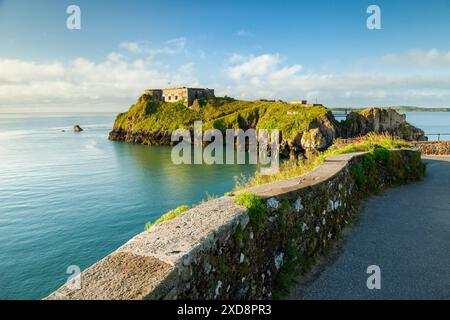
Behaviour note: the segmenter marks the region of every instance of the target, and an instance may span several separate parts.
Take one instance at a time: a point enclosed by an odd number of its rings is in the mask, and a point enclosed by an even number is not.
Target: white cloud
[[[51,62],[39,62],[0,58],[0,112],[6,108],[35,105],[44,108],[48,106],[57,106],[69,104],[73,106],[84,105],[89,105],[91,109],[97,104],[104,104],[115,105],[124,109],[140,95],[146,87],[165,87],[169,82],[173,85],[198,85],[198,81],[194,75],[194,67],[193,63],[175,65],[165,65],[147,57],[143,59],[136,58],[130,59],[120,53],[112,52],[102,62],[97,62],[84,58],[79,58],[65,62],[61,61]]]
[[[226,62],[229,64],[235,64],[243,62],[248,59],[244,56],[236,53],[232,53],[234,54],[230,55]]]
[[[137,42],[122,42],[124,43],[120,43],[119,47],[123,48],[127,50],[132,53],[138,53],[142,52],[142,48],[140,44]]]
[[[124,43],[120,45],[121,51],[109,53],[103,61],[95,61],[82,57],[67,61],[40,62],[0,58],[0,112],[6,108],[35,105],[40,107],[51,106],[60,107],[64,105],[76,106],[85,105],[91,110],[102,104],[114,105],[122,110],[135,101],[145,88],[152,87],[180,86],[202,86],[215,87],[217,94],[246,99],[268,98],[290,100],[306,99],[323,103],[328,106],[356,106],[388,104],[431,106],[450,106],[450,73],[428,72],[434,68],[429,68],[423,72],[412,72],[410,68],[406,68],[407,72],[390,72],[390,68],[373,70],[368,68],[363,71],[348,71],[337,73],[322,68],[315,72],[305,71],[299,63],[288,63],[278,54],[247,55],[233,54],[226,59],[222,70],[211,70],[209,74],[202,76],[209,77],[217,71],[214,83],[205,83],[196,72],[193,62],[180,63],[176,58],[172,64],[164,64],[155,54],[165,54],[183,53],[186,45],[184,38],[170,40],[159,46],[150,46],[143,44]],[[446,63],[447,54],[431,50],[426,53],[410,55],[416,57],[428,57],[418,61],[428,61],[424,66]]]
[[[394,53],[383,56],[382,60],[387,63],[401,65],[407,65],[424,67],[437,66],[450,66],[450,51],[444,52],[440,52],[434,48],[427,51],[416,50],[412,50],[406,53],[400,54]]]
[[[290,67],[285,67],[281,69],[277,69],[281,61],[279,54],[264,54],[259,56],[250,56],[246,58],[238,55],[233,55],[228,61],[232,64],[227,67],[226,72],[229,78],[236,80],[242,79],[247,77],[262,76],[266,76],[276,78],[292,75],[298,72],[303,68],[299,65],[294,65]]]
[[[284,65],[279,54],[267,54],[245,57],[237,54],[230,56],[224,69],[225,74],[229,80],[223,90],[225,94],[247,99],[267,98],[293,100],[306,99],[323,103],[329,106],[353,106],[399,104],[430,106],[443,106],[450,105],[450,75],[444,74],[412,74],[408,73],[394,75],[388,72],[380,72],[374,73],[370,71],[354,73],[350,72],[341,73],[303,72],[300,64]]]
[[[46,78],[57,78],[64,74],[64,68],[62,64],[58,62],[49,63],[45,65],[30,62],[26,62],[21,60],[13,59],[4,59],[0,61],[0,70],[3,70],[0,74],[0,83],[7,82],[14,83],[18,82],[22,82],[32,80],[38,80],[43,77]]]
[[[185,48],[187,42],[186,38],[182,37],[178,38],[177,38],[169,40],[165,43],[169,46],[176,49],[180,50]]]
[[[236,33],[239,37],[247,37],[252,35],[252,33],[246,30],[242,29],[240,30]]]
[[[131,53],[136,54],[142,53],[150,56],[163,55],[174,55],[182,52],[186,49],[187,40],[185,37],[181,37],[168,40],[162,45],[153,45],[150,43],[145,41],[125,42],[120,43],[118,47],[122,48]]]

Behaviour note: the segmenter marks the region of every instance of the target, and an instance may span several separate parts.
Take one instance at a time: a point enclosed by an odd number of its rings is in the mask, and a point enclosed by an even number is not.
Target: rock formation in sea
[[[404,140],[411,141],[424,141],[428,140],[425,136],[424,131],[409,124],[406,120],[406,115],[398,113],[395,109],[391,109],[369,108],[362,111],[349,113],[346,119],[341,126],[341,136],[344,138],[351,138],[361,136],[371,132],[382,133],[387,133]]]

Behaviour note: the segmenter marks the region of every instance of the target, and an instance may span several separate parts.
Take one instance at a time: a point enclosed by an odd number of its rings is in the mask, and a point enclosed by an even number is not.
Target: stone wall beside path
[[[46,299],[268,299],[279,296],[288,281],[291,272],[305,272],[317,257],[325,253],[331,242],[338,237],[344,227],[352,222],[360,200],[389,186],[405,183],[419,179],[424,173],[419,151],[415,150],[393,150],[378,158],[371,154],[361,153],[345,154],[327,158],[323,164],[303,176],[247,189],[260,200],[259,212],[255,212],[255,207],[246,207],[236,204],[234,197],[223,197],[211,200],[194,207],[175,219],[157,224],[134,237],[120,248],[81,273],[81,289],[73,288],[67,283]]]
[[[415,142],[409,142],[415,147],[416,147],[421,150],[422,154],[425,155],[450,155],[450,141],[417,141]]]

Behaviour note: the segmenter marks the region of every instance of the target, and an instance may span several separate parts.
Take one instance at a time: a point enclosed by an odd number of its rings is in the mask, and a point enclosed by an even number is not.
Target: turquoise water
[[[206,198],[207,191],[210,195],[220,195],[233,188],[233,177],[240,174],[251,175],[255,170],[254,166],[231,165],[217,166],[196,165],[175,166],[170,161],[170,147],[151,147],[107,141],[107,135],[114,120],[115,114],[58,115],[54,114],[35,115],[0,114],[0,299],[39,299],[49,294],[67,280],[66,267],[77,264],[82,270],[114,250],[143,229],[145,222],[156,219],[159,215],[179,205],[197,203]],[[422,128],[427,132],[450,132],[450,113],[408,113],[407,118],[411,123]],[[73,124],[79,124],[86,130],[78,134],[71,131]]]
[[[440,140],[450,140],[450,112],[407,112],[406,115],[407,121],[413,125],[418,127],[425,131],[426,134],[430,134],[428,137],[430,141],[438,140],[436,135],[430,135],[436,133],[445,133],[448,135],[441,136]]]
[[[146,222],[177,206],[185,204],[191,205],[199,202],[207,197],[206,191],[211,195],[221,195],[234,187],[233,177],[242,173],[249,175],[255,172],[255,167],[248,165],[224,165],[218,166],[196,165],[173,165],[170,158],[171,147],[150,147],[108,141],[107,136],[114,120],[114,114],[85,115],[81,116],[65,115],[48,115],[31,118],[25,115],[0,114],[0,299],[39,299],[49,294],[67,280],[66,267],[77,264],[82,270],[117,248],[143,229]],[[86,130],[78,134],[71,131],[73,124],[79,124]]]

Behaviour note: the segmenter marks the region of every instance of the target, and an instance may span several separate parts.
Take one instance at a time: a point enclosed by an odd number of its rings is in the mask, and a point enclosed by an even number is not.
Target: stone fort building
[[[166,102],[171,102],[175,103],[183,100],[186,107],[191,107],[195,99],[208,98],[215,98],[214,89],[202,88],[194,88],[182,87],[180,88],[175,88],[153,89],[149,89],[145,90],[145,94],[153,96],[153,99]]]

